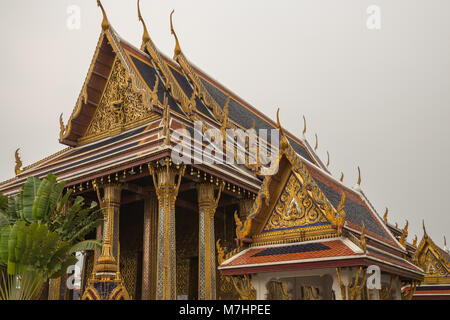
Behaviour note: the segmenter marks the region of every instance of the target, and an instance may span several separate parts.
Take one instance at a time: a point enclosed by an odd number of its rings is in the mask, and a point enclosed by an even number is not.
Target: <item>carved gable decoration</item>
[[[108,136],[114,135],[130,128],[141,124],[157,116],[152,111],[152,106],[158,102],[151,99],[144,98],[142,94],[138,92],[134,89],[130,78],[128,77],[125,69],[118,58],[116,58],[113,65],[108,81],[99,104],[94,114],[84,135],[80,140],[81,143],[87,143]]]
[[[426,277],[446,277],[450,276],[449,272],[446,268],[441,262],[435,255],[431,249],[428,249],[425,254],[421,257],[421,264],[423,268],[426,273]]]
[[[299,228],[320,226],[330,224],[310,195],[306,186],[300,182],[301,178],[296,172],[291,171],[278,199],[275,204],[265,225],[261,233]]]

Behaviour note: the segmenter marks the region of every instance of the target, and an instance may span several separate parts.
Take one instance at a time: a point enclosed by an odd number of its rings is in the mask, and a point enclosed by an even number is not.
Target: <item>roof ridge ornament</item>
[[[59,118],[60,130],[60,140],[62,140],[64,136],[66,129],[66,128],[63,121],[63,113],[61,113]]]
[[[97,0],[97,4],[99,8],[100,7],[101,10],[103,15],[103,18],[101,26],[102,26],[102,30],[105,31],[110,28],[110,25],[108,20],[107,17],[105,10],[100,0]]]
[[[389,211],[389,210],[386,206],[385,212],[383,216],[383,220],[384,220],[386,224],[387,222],[388,215]]]
[[[402,231],[402,234],[400,240],[399,239],[400,244],[406,247],[406,238],[408,234],[408,228],[409,224],[408,220],[406,220],[406,224]]]
[[[315,144],[314,151],[316,152],[318,148],[318,137],[316,132],[315,137]]]
[[[305,135],[307,130],[307,125],[305,116],[303,115],[304,128],[302,133],[302,137],[305,141],[306,139]]]
[[[174,29],[173,24],[173,15],[175,11],[174,9],[173,9],[170,15],[170,19],[171,33],[174,37],[176,42],[176,45],[174,51],[174,59],[181,53],[181,49],[178,38]]]
[[[22,163],[19,153],[20,148],[18,148],[15,152],[15,175],[20,175],[18,174],[22,173],[22,169],[21,168],[23,164]]]
[[[340,182],[342,183],[344,179],[344,174],[345,173],[341,172]]]
[[[359,192],[363,191],[362,190],[360,184],[361,186],[361,171],[359,166],[357,167],[358,171],[358,179],[356,185],[352,188],[355,190]]]
[[[428,238],[428,234],[427,234],[425,226],[424,220],[423,218],[422,223],[424,234],[424,238]]]
[[[330,155],[328,151],[327,152],[327,165],[326,163],[327,170],[330,164]]]
[[[138,20],[142,23],[143,27],[143,31],[142,40],[143,44],[141,45],[144,46],[150,39],[150,38],[147,27],[146,26],[145,22],[141,14],[140,7],[140,0],[137,1],[138,13]]]

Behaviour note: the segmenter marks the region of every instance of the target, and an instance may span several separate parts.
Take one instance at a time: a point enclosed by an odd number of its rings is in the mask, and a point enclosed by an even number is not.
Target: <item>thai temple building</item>
[[[45,177],[50,172],[66,182],[75,195],[101,203],[105,223],[89,236],[103,241],[102,250],[84,253],[79,296],[85,300],[118,300],[122,299],[163,300],[187,299],[194,300],[234,299],[355,300],[450,298],[449,252],[436,246],[426,232],[420,244],[407,242],[407,226],[401,229],[387,222],[387,211],[383,219],[362,190],[360,170],[356,186],[347,186],[342,176],[336,180],[316,154],[317,142],[313,148],[305,138],[306,122],[299,138],[282,128],[278,115],[266,116],[192,64],[183,53],[170,16],[171,29],[175,42],[173,59],[160,52],[152,40],[138,6],[138,15],[143,27],[142,45],[138,48],[120,37],[109,22],[102,4],[97,1],[103,16],[100,35],[86,78],[70,118],[65,122],[61,114],[59,141],[65,148],[34,164],[23,167],[17,151],[15,177],[0,184],[0,193],[13,196],[29,176]],[[238,137],[219,142],[224,152],[211,151],[212,141],[197,138],[213,132],[257,131],[261,129],[277,131],[277,138],[265,139],[265,151],[275,150],[275,157],[271,158],[261,150],[262,140],[258,140],[256,152],[251,152],[251,138],[245,139],[244,150],[239,149]],[[48,300],[73,299],[74,292],[65,285],[66,277],[49,282]],[[180,163],[172,156],[182,142],[189,146],[193,161]],[[230,151],[235,161],[219,163],[210,160],[221,156]]]

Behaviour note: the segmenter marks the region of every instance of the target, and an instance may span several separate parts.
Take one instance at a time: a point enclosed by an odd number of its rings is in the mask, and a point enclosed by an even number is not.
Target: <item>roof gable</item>
[[[95,131],[94,127],[100,128],[98,121],[96,126],[92,122],[95,115],[99,114],[99,107],[104,111],[109,107],[112,111],[113,105],[109,106],[104,103],[100,107],[101,101],[105,102],[105,91],[110,83],[111,76],[116,76],[115,81],[117,82],[114,88],[106,92],[109,96],[106,99],[111,99],[118,98],[115,102],[119,102],[120,98],[119,95],[125,93],[131,98],[138,100],[141,109],[148,108],[160,101],[155,101],[155,97],[152,93],[141,80],[137,72],[127,57],[121,44],[121,40],[112,27],[102,30],[89,70],[73,111],[66,127],[61,122],[60,142],[71,147],[103,138],[109,135],[114,135],[124,130],[107,130],[107,134],[103,129],[103,133],[96,138],[94,137]],[[129,118],[125,120],[128,129],[133,120]],[[115,125],[110,125],[107,129],[117,129]],[[112,121],[116,124],[121,119],[116,119]],[[118,73],[114,74],[114,65]],[[116,105],[116,109],[120,109],[120,105]],[[115,101],[107,101],[109,104]],[[139,122],[134,125],[138,125],[143,122]],[[119,114],[115,117],[121,117]],[[103,125],[107,125],[104,121]]]
[[[444,250],[435,244],[433,240],[429,237],[424,228],[424,236],[421,241],[419,245],[413,258],[416,263],[424,270],[426,274],[425,278],[425,282],[432,283],[430,282],[445,283],[450,283],[450,266],[449,253]]]

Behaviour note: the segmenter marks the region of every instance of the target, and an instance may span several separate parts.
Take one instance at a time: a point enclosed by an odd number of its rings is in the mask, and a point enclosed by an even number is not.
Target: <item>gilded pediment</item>
[[[425,251],[427,252],[421,256],[419,261],[426,274],[427,277],[447,277],[449,276],[449,272],[445,266],[442,263],[435,255],[433,251],[429,248]]]
[[[299,178],[295,172],[291,172],[282,190],[280,195],[271,212],[262,232],[267,232],[299,228],[311,226],[319,226],[329,224],[329,222],[323,214],[320,209],[309,194],[306,186],[301,183]]]
[[[158,103],[157,93],[156,90],[157,86],[155,86],[155,92],[145,96],[140,92],[134,89],[131,78],[127,76],[127,73],[119,58],[116,58],[113,65],[99,104],[86,130],[84,136],[78,141],[81,143],[86,143],[117,134],[157,117],[153,110],[153,106]]]

